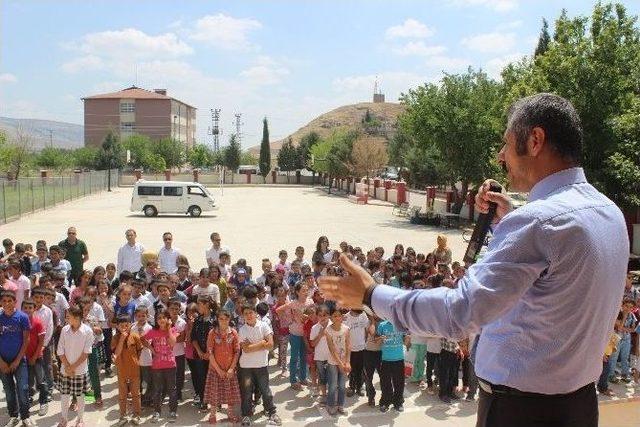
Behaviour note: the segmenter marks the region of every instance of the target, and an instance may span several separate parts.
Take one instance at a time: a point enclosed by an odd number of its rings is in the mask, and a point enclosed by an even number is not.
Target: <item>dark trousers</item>
[[[186,359],[186,362],[189,368],[192,383],[194,391],[195,393],[197,381],[196,374],[197,369],[196,366],[196,359]]]
[[[467,397],[475,397],[478,387],[478,381],[475,372],[473,364],[469,358],[465,357],[462,362],[463,378],[462,377],[463,386],[468,387]]]
[[[176,382],[176,375],[175,368],[168,368],[164,369],[152,369],[151,371],[154,393],[154,411],[160,413],[164,395],[169,395],[169,408],[170,412],[176,412],[177,408]]]
[[[104,360],[104,366],[105,372],[111,371],[112,356],[111,345],[113,329],[109,328],[102,328],[104,340],[103,338],[103,346],[105,359]]]
[[[205,360],[198,359],[194,359],[192,374],[192,377],[194,384],[195,393],[199,396],[201,400],[203,399],[205,383],[206,383],[206,378],[208,371],[209,362]]]
[[[439,353],[427,352],[426,359],[427,359],[426,374],[426,380],[429,387],[433,386],[433,380],[434,374],[437,378],[437,366],[439,357]]]
[[[525,397],[497,394],[490,394],[481,388],[477,417],[477,427],[598,427],[598,406],[595,387],[593,382],[572,393],[561,395],[529,395]]]
[[[360,351],[352,352],[351,351],[350,358],[351,371],[349,375],[349,388],[355,392],[361,391],[363,384],[364,355],[364,350]]]
[[[154,396],[152,376],[151,375],[151,366],[140,366],[140,389],[142,397],[141,398],[142,404],[146,405],[150,405],[153,401]],[[142,393],[143,387],[144,383],[144,393]]]
[[[53,389],[53,383],[52,362],[53,364],[52,354],[56,352],[53,350],[53,342],[50,342],[48,346],[44,347],[42,361],[43,359],[43,371],[46,384],[50,395]]]
[[[10,373],[0,373],[0,379],[2,382],[5,394],[7,409],[9,416],[13,418],[19,415],[22,420],[29,418],[29,406],[28,397],[29,393],[28,376],[28,369],[26,359],[23,358],[16,370]],[[12,361],[5,361],[10,364]]]
[[[604,361],[603,364],[603,369],[598,381],[597,385],[597,389],[599,392],[603,392],[609,389],[608,381],[609,379],[609,366],[608,361]]]
[[[444,350],[442,350],[439,356],[438,363],[439,397],[452,396],[458,383],[458,378],[459,360],[457,354]]]
[[[364,350],[363,356],[364,374],[364,380],[366,387],[366,394],[369,399],[374,399],[376,393],[375,389],[373,385],[373,376],[376,370],[380,378],[381,351],[374,351]]]
[[[388,406],[391,404],[398,407],[404,403],[403,393],[404,391],[404,360],[398,361],[381,361],[380,379],[382,396],[380,402],[380,406]]]
[[[241,404],[242,416],[250,416],[252,409],[252,396],[254,389],[254,385],[257,385],[263,400],[264,411],[269,416],[277,412],[273,402],[273,396],[269,386],[269,374],[266,366],[259,368],[239,368],[238,373],[241,398]]]
[[[49,392],[45,377],[45,371],[43,358],[41,357],[35,361],[35,365],[28,365],[29,385],[30,389],[37,388],[39,395],[39,404],[42,405],[47,403],[48,401]]]
[[[185,358],[185,355],[175,356],[176,366],[176,386],[177,396],[180,401],[182,398],[182,393],[184,385],[185,377]]]

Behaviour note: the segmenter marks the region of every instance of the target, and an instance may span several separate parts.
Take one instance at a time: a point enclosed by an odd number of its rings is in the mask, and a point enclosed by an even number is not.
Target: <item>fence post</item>
[[[18,191],[18,216],[21,216],[22,211],[21,208],[21,198],[20,181],[16,179],[16,183]]]
[[[43,181],[42,190],[43,206],[43,210],[46,210],[46,199],[45,186]]]
[[[35,199],[34,194],[33,181],[33,177],[31,180],[30,186],[31,184],[31,189],[32,207],[32,213],[35,212]]]
[[[4,223],[8,222],[7,221],[6,202],[6,193],[5,182],[3,179],[2,184],[2,189],[3,205]]]

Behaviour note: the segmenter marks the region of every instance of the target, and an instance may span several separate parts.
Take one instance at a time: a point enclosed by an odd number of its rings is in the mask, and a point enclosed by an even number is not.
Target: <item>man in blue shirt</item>
[[[24,426],[35,426],[29,418],[28,383],[28,369],[25,354],[28,345],[30,325],[28,316],[24,313],[16,310],[16,297],[15,292],[6,290],[1,293],[1,302],[3,311],[0,315],[0,375],[5,393],[10,420],[6,425],[12,427],[19,424],[18,414]]]
[[[485,182],[476,197],[476,207],[487,213],[490,201],[497,204],[493,236],[486,254],[481,261],[470,267],[455,289],[441,288],[406,292],[389,286],[376,285],[371,277],[343,256],[341,262],[350,275],[342,278],[332,277],[319,279],[326,298],[336,299],[344,307],[370,306],[379,317],[391,320],[397,328],[419,334],[432,334],[459,340],[470,334],[479,334],[475,348],[475,368],[481,388],[477,426],[573,426],[596,427],[599,421],[595,384],[602,370],[602,356],[622,300],[629,250],[626,225],[621,211],[614,203],[589,184],[581,167],[583,133],[579,117],[570,102],[556,95],[543,93],[521,99],[510,108],[503,146],[498,156],[507,174],[511,191],[529,192],[529,203],[513,211],[507,195],[488,191],[490,182]]]

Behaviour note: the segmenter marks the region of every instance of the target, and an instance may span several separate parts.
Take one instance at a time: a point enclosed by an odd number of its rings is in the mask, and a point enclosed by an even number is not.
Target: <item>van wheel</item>
[[[156,208],[155,207],[151,205],[148,205],[143,208],[143,211],[145,215],[145,216],[150,217],[157,216],[158,213]]]
[[[198,217],[201,215],[202,211],[200,207],[193,205],[195,206],[191,206],[188,211],[189,213],[192,217]]]

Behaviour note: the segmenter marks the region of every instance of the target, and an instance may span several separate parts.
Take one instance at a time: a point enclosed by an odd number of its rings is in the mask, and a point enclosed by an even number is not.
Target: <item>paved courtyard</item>
[[[307,187],[236,187],[224,189],[224,197],[218,189],[213,189],[220,209],[197,218],[175,215],[150,218],[129,211],[131,188],[120,188],[111,193],[102,193],[23,218],[0,228],[0,236],[31,243],[43,238],[50,244],[65,237],[66,228],[72,225],[78,227],[78,237],[87,243],[90,254],[89,267],[115,261],[117,250],[124,242],[124,231],[128,228],[137,229],[139,241],[149,248],[158,249],[161,245],[161,234],[165,231],[173,231],[175,244],[188,257],[195,270],[205,264],[204,250],[210,246],[209,234],[215,230],[221,233],[224,245],[229,246],[234,260],[242,256],[256,269],[263,257],[276,258],[279,249],[287,249],[291,255],[298,244],[304,246],[310,258],[319,235],[327,235],[333,248],[343,240],[366,249],[381,245],[390,253],[398,241],[423,253],[434,248],[437,233],[448,234],[455,261],[461,259],[465,246],[459,230],[443,230],[409,224],[406,218],[393,217],[390,206],[361,206],[348,203],[344,197],[330,196],[320,190]],[[392,410],[385,414],[367,406],[365,398],[347,398],[348,416],[333,419],[309,397],[307,390],[295,392],[288,387],[288,380],[278,376],[272,366],[271,384],[278,412],[287,426],[403,426],[422,425],[468,427],[475,426],[476,402],[461,402],[450,406],[442,405],[435,396],[410,384],[405,388],[406,410],[402,415]],[[101,412],[88,405],[85,419],[89,426],[112,426],[118,418],[117,385],[115,378],[105,378],[102,383],[105,406]],[[602,416],[601,427],[627,427],[640,425],[640,404],[628,403],[601,405]],[[195,426],[208,417],[191,407],[188,399],[179,406],[177,426]],[[34,417],[38,426],[54,426],[60,410],[56,392],[47,417]],[[618,396],[639,396],[638,387],[615,386]],[[0,426],[6,422],[4,394],[0,394]],[[265,425],[267,419],[258,416],[256,425]],[[191,397],[189,374],[187,377],[188,390],[184,396]],[[151,414],[148,410],[143,413],[147,423]]]

